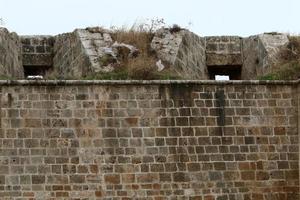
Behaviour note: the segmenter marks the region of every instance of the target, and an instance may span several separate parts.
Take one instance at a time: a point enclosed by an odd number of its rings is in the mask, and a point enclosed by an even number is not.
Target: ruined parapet
[[[215,74],[228,75],[231,79],[240,79],[244,80],[255,79],[272,71],[272,67],[278,62],[279,54],[280,49],[285,47],[289,41],[287,35],[276,33],[267,33],[243,38],[236,36],[219,36],[205,37],[206,45],[206,64],[208,68],[210,79],[214,79]]]
[[[248,37],[242,39],[243,47],[243,61],[242,74],[241,79],[257,79],[258,76],[262,76],[272,71],[272,67],[278,62],[279,54],[280,49],[285,48],[289,41],[287,34],[275,33],[266,33],[262,34]]]
[[[168,29],[164,28],[157,31],[151,43],[151,47],[156,53],[158,58],[169,65],[173,70],[183,78],[188,79],[207,79],[208,75],[205,60],[206,59],[205,52],[205,44],[204,39],[189,31],[184,29],[173,29],[175,28]]]
[[[40,36],[36,35],[38,36],[21,36],[22,48],[22,53],[24,72],[26,78],[29,75],[44,75],[48,69],[50,69],[53,65],[53,46],[54,40],[53,36],[43,36],[45,35]]]
[[[84,77],[88,75],[100,72],[110,72],[114,70],[116,65],[119,63],[119,52],[124,50],[124,48],[128,50],[128,57],[133,55],[137,49],[130,45],[116,42],[112,39],[110,31],[104,29],[99,27],[92,27],[94,28],[77,29],[73,32],[60,35],[56,36],[54,47],[54,70],[58,70],[62,77],[68,77],[68,76],[76,78]]]
[[[152,70],[158,70],[154,73],[167,73],[172,76],[184,79],[202,80],[215,79],[216,75],[227,75],[231,79],[239,79],[246,80],[256,79],[269,73],[274,71],[275,67],[280,63],[280,50],[288,47],[289,39],[287,35],[278,33],[267,33],[243,38],[236,36],[220,36],[200,37],[190,31],[176,26],[170,28],[162,28],[158,30],[153,34],[149,32],[149,38],[138,42],[145,42],[147,47],[146,50],[135,43],[140,49],[135,47],[132,40],[123,40],[117,37],[114,31],[104,29],[100,27],[95,27],[83,29],[77,29],[70,33],[61,34],[56,36],[23,36],[19,37],[14,33],[10,33],[4,28],[0,28],[0,75],[8,78],[21,79],[30,75],[41,75],[47,78],[62,79],[79,79],[87,77],[96,77],[98,73],[107,73],[112,72],[116,69],[125,70],[135,58],[143,59],[140,55],[146,54],[146,58],[151,57],[153,62],[144,62],[147,64],[143,64],[136,62],[135,68],[147,69],[147,65],[153,65]],[[127,34],[131,32],[123,32]]]
[[[23,69],[22,64],[21,47],[21,43],[19,38],[16,33],[12,33],[8,32],[8,30],[4,28],[0,28],[0,75],[4,78],[12,78],[19,79],[24,77]]]

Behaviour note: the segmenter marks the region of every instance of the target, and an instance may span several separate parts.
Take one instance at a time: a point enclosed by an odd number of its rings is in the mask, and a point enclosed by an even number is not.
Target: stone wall
[[[273,200],[277,199],[292,200],[299,199],[299,130],[297,122],[299,117],[296,91],[300,81],[288,82],[263,82],[255,81],[233,82],[189,81],[101,81],[16,81],[12,82],[2,81],[1,85],[0,180],[0,199],[7,199],[146,199],[144,200],[171,199],[229,200]]]
[[[206,47],[206,65],[209,66],[224,66],[228,65],[235,66],[239,65],[240,66],[243,64],[242,49],[241,37],[235,36],[213,36],[209,37],[205,37]]]
[[[53,64],[53,46],[54,40],[53,36],[46,36],[42,35],[44,36],[21,36],[22,47],[23,63],[24,66],[40,66],[51,67]]]
[[[23,73],[22,61],[21,50],[21,44],[18,36],[14,33],[9,33],[7,29],[3,28],[0,27],[0,73],[1,79],[6,78],[16,78],[18,79],[23,78],[24,74]]]

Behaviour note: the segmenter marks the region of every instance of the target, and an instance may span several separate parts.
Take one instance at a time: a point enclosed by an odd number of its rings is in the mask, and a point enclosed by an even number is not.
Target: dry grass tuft
[[[129,75],[130,79],[139,79],[148,80],[155,79],[157,76],[157,72],[156,74],[157,69],[156,64],[156,59],[153,57],[146,54],[142,54],[137,57],[128,61],[126,68],[128,72],[128,77]]]
[[[151,49],[150,45],[153,38],[155,30],[161,27],[164,22],[161,20],[154,20],[149,24],[135,24],[129,29],[126,28],[114,29],[112,35],[112,39],[117,42],[129,44],[135,46],[139,51],[139,55],[133,58],[128,59],[124,59],[121,64],[120,68],[122,68],[128,72],[129,79],[142,79],[144,80],[155,79],[157,76],[156,70],[157,71],[156,63],[157,59],[155,53]]]
[[[289,37],[289,42],[287,46],[287,48],[282,49],[280,52],[280,57],[282,62],[288,62],[292,60],[299,60],[300,58],[300,37],[292,36]]]
[[[132,45],[139,49],[141,53],[146,53],[147,55],[150,49],[150,43],[153,37],[153,33],[145,32],[147,31],[140,31],[132,30],[132,29],[127,31],[123,29],[121,29],[113,32],[112,37],[114,41],[117,41],[121,43],[124,43]]]

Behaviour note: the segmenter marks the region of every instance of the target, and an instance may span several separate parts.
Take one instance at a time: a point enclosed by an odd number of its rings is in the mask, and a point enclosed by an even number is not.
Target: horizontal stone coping
[[[0,86],[26,85],[43,85],[47,86],[48,85],[53,86],[76,85],[163,85],[182,84],[186,84],[209,85],[296,85],[300,83],[300,79],[296,80],[233,80],[227,81],[205,80],[0,80]]]
[[[32,39],[37,38],[51,38],[55,36],[49,35],[19,35],[19,37],[24,38],[28,38]]]

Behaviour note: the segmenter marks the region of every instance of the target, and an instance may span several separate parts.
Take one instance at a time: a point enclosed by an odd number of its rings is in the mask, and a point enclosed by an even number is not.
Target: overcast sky
[[[202,36],[209,35],[235,35],[246,36],[259,33],[275,31],[296,34],[300,34],[300,0],[149,0],[145,1],[141,0],[0,0],[0,18],[3,18],[5,26],[11,31],[16,31],[19,35],[38,34],[49,34],[51,35],[65,32],[69,32],[76,28],[91,26],[101,26],[110,27],[111,25],[120,26],[124,25],[131,26],[136,20],[141,21],[148,18],[164,18],[167,24],[175,24],[185,27]]]

